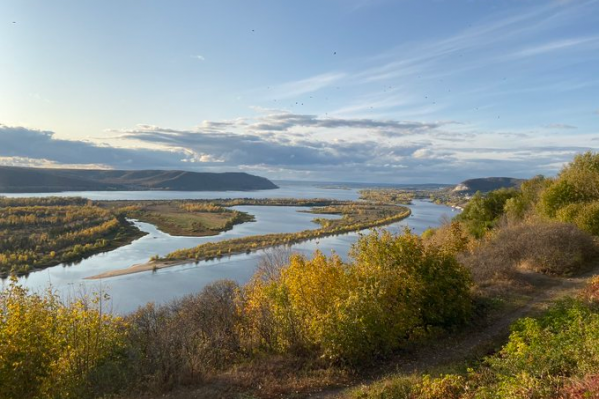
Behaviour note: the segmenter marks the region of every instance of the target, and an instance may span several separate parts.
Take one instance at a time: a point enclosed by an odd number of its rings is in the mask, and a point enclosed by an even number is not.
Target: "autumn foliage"
[[[336,255],[328,257],[318,251],[312,259],[297,255],[277,274],[266,279],[259,276],[244,288],[243,312],[248,324],[249,339],[258,347],[281,352],[313,353],[320,357],[336,361],[355,363],[387,354],[411,340],[421,338],[439,330],[464,323],[469,317],[471,306],[469,292],[470,280],[469,273],[451,255],[424,245],[421,238],[407,231],[399,236],[375,232],[360,239],[353,249],[351,262],[345,263]]]
[[[122,387],[124,373],[127,326],[122,319],[102,311],[103,297],[99,296],[78,300],[68,304],[63,303],[52,291],[42,295],[31,293],[13,283],[0,294],[0,397],[5,399],[85,397],[98,396]]]

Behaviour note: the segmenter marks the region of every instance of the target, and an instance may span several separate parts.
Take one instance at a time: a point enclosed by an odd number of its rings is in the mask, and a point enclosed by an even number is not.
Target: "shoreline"
[[[135,264],[127,268],[110,271],[106,272],[96,275],[88,277],[82,278],[85,280],[97,280],[107,278],[115,277],[149,271],[152,271],[165,268],[182,265],[190,262],[192,260],[160,260],[158,261],[148,261],[147,263],[139,264]]]
[[[80,263],[84,260],[93,256],[108,252],[110,252],[122,247],[129,245],[135,241],[149,234],[140,230],[132,224],[131,224],[125,228],[127,235],[120,239],[116,240],[110,240],[110,244],[104,247],[95,250],[85,254],[79,258],[69,261],[62,261],[39,265],[26,272],[18,272],[13,274],[18,277],[25,277],[32,273],[39,272],[49,268],[64,264],[68,265]],[[7,280],[13,273],[6,273],[0,272],[0,280]]]
[[[275,243],[267,242],[263,245],[256,245],[252,243],[249,248],[244,248],[234,251],[225,253],[228,256],[237,255],[275,247],[283,245],[290,245],[315,239],[371,229],[395,223],[408,218],[412,213],[409,208],[405,207],[405,211],[386,220],[375,221],[369,226],[360,226],[360,228],[335,231],[327,231],[322,229],[310,230],[299,233],[308,233],[301,238],[294,239],[293,242],[289,241]],[[139,264],[135,264],[129,267],[110,271],[83,278],[85,280],[96,280],[156,270],[198,262],[222,258],[224,255],[217,256],[206,254],[206,255],[194,258],[176,259],[165,259],[151,260],[145,263]],[[285,237],[290,233],[274,234],[280,239]],[[218,243],[220,244],[227,242],[223,241]],[[266,236],[255,236],[257,238]],[[228,240],[230,241],[239,240],[239,239]],[[210,245],[211,243],[201,245]]]

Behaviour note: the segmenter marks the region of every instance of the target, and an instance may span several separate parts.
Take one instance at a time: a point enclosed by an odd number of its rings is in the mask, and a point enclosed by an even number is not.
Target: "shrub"
[[[151,303],[141,308],[129,317],[131,328],[130,342],[137,367],[138,384],[148,389],[157,390],[166,390],[177,384],[194,382],[202,379],[205,374],[220,369],[231,364],[240,354],[240,344],[238,328],[240,321],[236,306],[238,286],[233,281],[223,280],[206,286],[200,293],[188,296],[164,306],[157,306]]]
[[[500,218],[505,212],[505,208],[507,201],[518,196],[519,191],[515,189],[508,189],[504,188],[490,192],[485,196],[478,192],[476,193],[464,208],[463,212],[455,217],[456,221],[463,222],[470,234],[480,239],[489,230],[494,227]]]
[[[591,280],[583,290],[580,296],[582,300],[592,304],[599,304],[599,276],[594,276]]]
[[[471,246],[472,242],[470,237],[465,230],[462,223],[456,221],[452,221],[436,229],[428,229],[422,234],[422,238],[427,246],[431,246],[436,247],[450,254],[454,255],[466,251]]]
[[[517,397],[525,392],[534,392],[537,397],[553,397],[563,382],[562,377],[582,376],[595,372],[599,366],[599,314],[581,302],[573,300],[564,300],[553,307],[542,317],[537,319],[525,318],[515,323],[509,341],[497,356],[489,358],[487,362],[497,378],[497,392],[499,397]]]
[[[254,322],[250,329],[250,336],[257,335],[261,344],[275,350],[313,353],[327,359],[355,364],[388,353],[402,345],[411,337],[425,335],[432,330],[451,327],[466,322],[472,308],[469,294],[470,278],[468,271],[458,264],[454,257],[436,248],[426,247],[420,238],[408,232],[398,236],[376,232],[361,238],[351,250],[353,262],[347,265],[337,256],[327,257],[319,252],[311,259],[295,255],[281,273],[270,280],[256,279],[247,286],[244,293],[246,318]],[[269,322],[264,328],[259,321]]]
[[[556,218],[561,221],[575,224],[579,228],[591,234],[599,236],[599,201],[593,201],[595,202],[576,203],[570,204],[560,209],[556,213]]]
[[[407,289],[408,302],[420,309],[421,322],[426,326],[445,327],[462,324],[468,319],[471,309],[471,301],[469,290],[472,282],[470,272],[455,260],[454,253],[436,245],[426,245],[421,238],[406,229],[403,234],[395,236],[387,232],[380,233],[375,232],[363,237],[353,246],[350,254],[354,260],[356,272],[368,281],[391,278],[395,280],[405,279],[401,284],[401,289]]]
[[[82,398],[100,396],[121,389],[126,375],[126,331],[123,319],[102,312],[103,297],[83,298],[68,304],[63,304],[55,293],[37,294],[31,293],[14,282],[0,294],[0,398],[54,398],[63,397]]]
[[[418,394],[416,395],[418,399],[461,399],[465,390],[465,378],[458,375],[447,375],[437,378],[431,378],[429,375],[425,375],[418,387]]]
[[[597,245],[592,236],[573,225],[564,223],[533,220],[526,222],[509,225],[497,230],[495,234],[471,252],[460,255],[459,259],[472,271],[475,281],[480,283],[511,272],[521,266],[540,272],[552,274],[566,275],[581,271],[598,253]]]
[[[419,383],[404,378],[396,380],[401,382],[398,398],[423,399],[437,399],[466,398],[489,399],[519,398],[548,399],[558,398],[567,399],[596,398],[599,391],[599,380],[597,373],[599,366],[599,313],[597,308],[579,300],[567,299],[555,304],[539,318],[523,318],[513,324],[509,340],[498,353],[489,357],[475,370],[470,369],[463,375],[446,375],[435,378],[424,376]],[[356,397],[389,398],[394,391],[396,384],[378,384],[369,396],[368,393]]]
[[[561,399],[595,399],[599,397],[599,374],[591,374],[584,377],[569,380],[561,390],[558,396]]]

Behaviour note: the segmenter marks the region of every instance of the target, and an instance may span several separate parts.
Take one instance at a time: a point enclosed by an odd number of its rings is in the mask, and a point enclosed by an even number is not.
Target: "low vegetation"
[[[284,233],[245,237],[215,242],[206,243],[190,249],[179,250],[169,254],[163,259],[156,259],[157,261],[168,260],[205,260],[233,254],[242,253],[273,247],[292,244],[312,239],[362,230],[385,225],[399,221],[409,216],[410,212],[409,208],[392,205],[376,206],[374,205],[355,202],[341,205],[330,205],[323,207],[312,208],[309,212],[320,214],[339,214],[343,216],[339,219],[328,219],[318,218],[314,220],[322,226],[318,229],[306,230],[295,233]]]
[[[599,254],[598,246],[594,237],[570,224],[553,221],[530,220],[526,222],[519,223],[499,228],[496,232],[480,242],[470,251],[464,251],[458,256],[461,262],[470,268],[478,282],[489,281],[498,277],[504,277],[517,271],[528,270],[555,275],[568,276],[585,270]]]
[[[115,210],[124,214],[128,217],[155,225],[160,231],[176,236],[206,236],[219,234],[220,232],[232,229],[235,225],[255,220],[253,216],[246,213],[226,208],[222,206],[207,202],[181,201],[106,201],[98,203],[102,207]]]
[[[478,365],[464,369],[458,373],[441,374],[437,376],[426,375],[399,376],[382,381],[369,387],[355,390],[350,396],[354,398],[443,399],[489,399],[522,398],[549,399],[558,398],[571,399],[594,398],[599,394],[599,309],[597,302],[599,287],[599,279],[595,278],[579,298],[570,298],[558,302],[538,318],[524,318],[514,323],[508,342],[496,353],[483,359]]]

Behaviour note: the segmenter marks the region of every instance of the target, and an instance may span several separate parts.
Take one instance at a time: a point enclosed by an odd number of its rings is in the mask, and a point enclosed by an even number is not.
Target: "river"
[[[316,215],[298,212],[299,207],[253,206],[239,206],[233,208],[255,215],[256,221],[234,226],[231,230],[212,237],[178,237],[167,235],[148,223],[134,222],[138,227],[148,234],[130,244],[108,252],[92,256],[76,264],[62,264],[32,273],[19,279],[22,284],[34,291],[45,290],[50,285],[65,297],[100,291],[108,293],[112,299],[112,310],[117,313],[127,313],[148,302],[164,303],[169,300],[199,291],[206,285],[218,279],[231,279],[243,284],[251,277],[263,252],[235,255],[220,259],[187,264],[159,270],[155,272],[145,272],[99,280],[84,280],[84,278],[111,270],[126,268],[134,264],[146,262],[152,255],[164,255],[177,249],[193,247],[201,243],[251,235],[284,232],[293,232],[319,227],[311,221]],[[330,198],[342,200],[358,200],[358,192],[354,189],[329,189],[306,185],[286,185],[274,190],[247,192],[151,192],[73,192],[50,195],[79,196],[95,200],[188,199],[242,198]],[[397,233],[407,226],[417,233],[421,233],[429,227],[438,226],[443,218],[454,214],[452,208],[433,204],[426,201],[413,201],[411,217],[384,228]],[[322,238],[294,245],[292,250],[309,255],[317,249],[329,254],[333,251],[345,258],[351,246],[358,238],[358,232],[343,235]],[[47,196],[51,194],[22,194],[19,196]],[[317,215],[334,218],[338,216]]]

